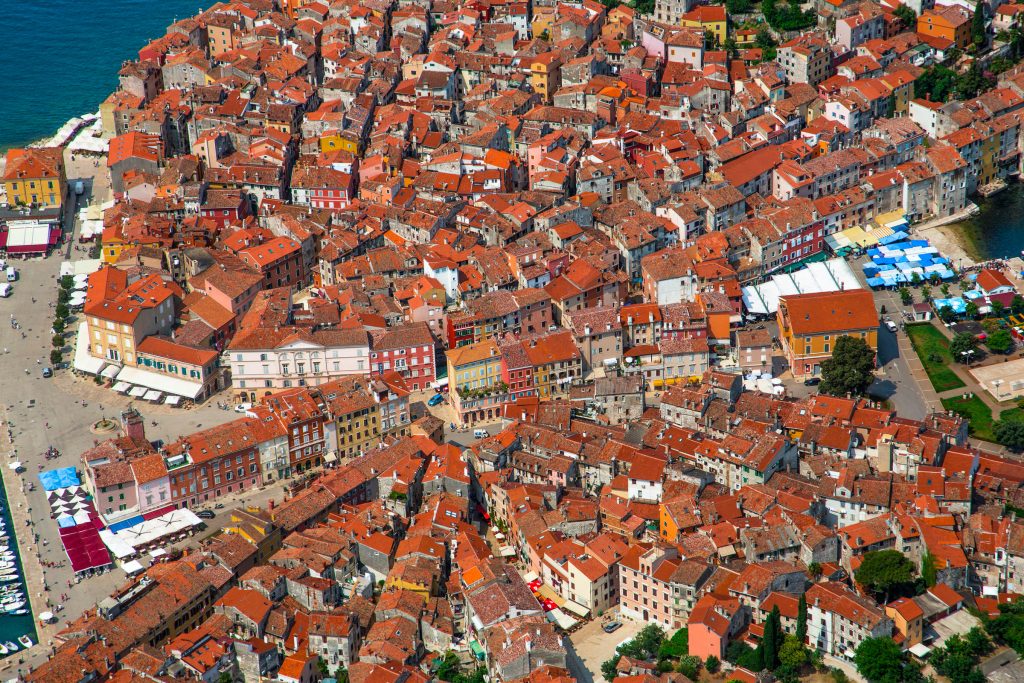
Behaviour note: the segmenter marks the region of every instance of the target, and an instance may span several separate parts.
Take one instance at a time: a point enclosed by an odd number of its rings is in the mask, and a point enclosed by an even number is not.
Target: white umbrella
[[[52,612],[47,611],[39,614],[38,617],[42,622],[48,622],[54,619],[54,616]]]
[[[22,463],[17,461],[15,462],[9,463],[8,468],[16,471],[22,467]]]

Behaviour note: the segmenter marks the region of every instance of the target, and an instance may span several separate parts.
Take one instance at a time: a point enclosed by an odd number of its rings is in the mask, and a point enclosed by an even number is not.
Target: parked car
[[[215,513],[211,510],[204,509],[197,512],[196,515],[203,519],[212,519],[215,517]]]
[[[887,329],[894,333],[897,332],[898,328],[897,324],[893,321],[889,319],[884,319],[884,323]]]
[[[240,413],[245,413],[252,408],[252,403],[239,403],[234,408],[235,412]]]
[[[602,626],[602,630],[607,633],[611,633],[622,627],[622,623],[618,621],[612,621],[607,623]]]
[[[44,367],[42,370],[42,376],[45,378],[50,378],[53,376],[53,372],[51,368],[49,367]]]
[[[428,406],[434,407],[444,402],[444,395],[440,393],[437,393],[428,400]]]
[[[812,377],[804,380],[803,384],[806,386],[817,386],[821,381],[820,377]]]

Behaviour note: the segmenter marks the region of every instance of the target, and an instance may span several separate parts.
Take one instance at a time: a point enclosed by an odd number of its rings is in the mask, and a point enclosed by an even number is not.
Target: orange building
[[[921,36],[947,40],[961,49],[966,49],[971,41],[971,13],[965,8],[959,5],[953,5],[947,6],[937,5],[934,9],[925,11],[918,17],[917,26],[917,33]]]

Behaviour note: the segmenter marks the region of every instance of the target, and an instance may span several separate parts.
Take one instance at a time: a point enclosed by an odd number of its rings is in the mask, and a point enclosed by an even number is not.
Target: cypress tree
[[[807,626],[807,604],[805,594],[801,594],[798,603],[798,613],[796,629],[796,637],[803,646],[806,642]]]

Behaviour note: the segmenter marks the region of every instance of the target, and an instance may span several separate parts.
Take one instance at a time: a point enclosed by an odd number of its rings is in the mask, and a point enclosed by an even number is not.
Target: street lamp
[[[992,381],[996,391],[996,397],[997,401],[1000,400],[999,388],[1004,381],[1001,379],[997,379]]]
[[[969,367],[970,363],[970,357],[976,352],[972,349],[971,349],[960,352],[965,359],[964,361]]]

